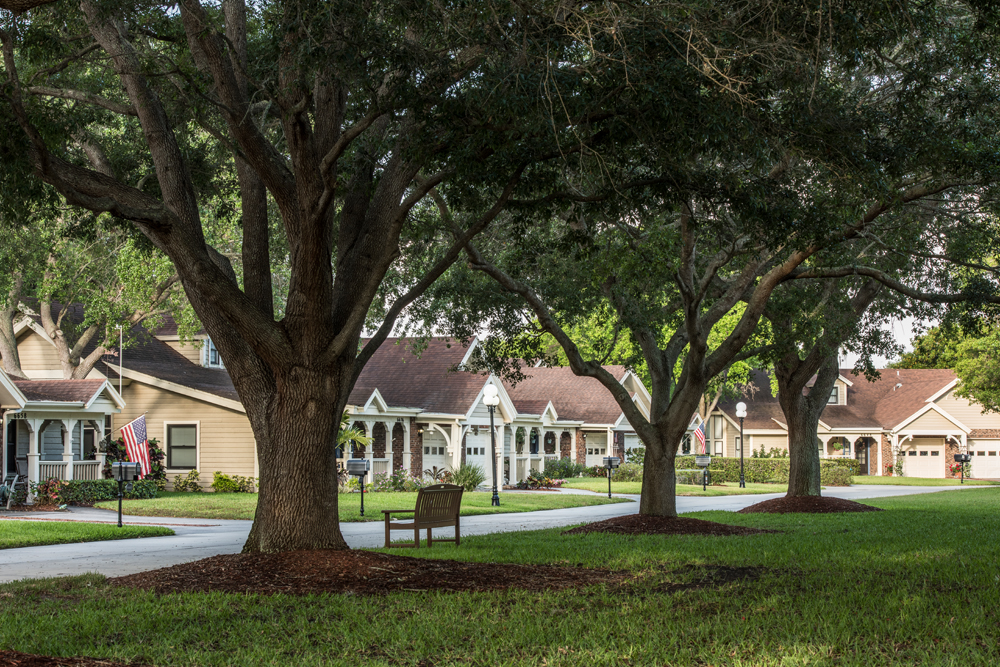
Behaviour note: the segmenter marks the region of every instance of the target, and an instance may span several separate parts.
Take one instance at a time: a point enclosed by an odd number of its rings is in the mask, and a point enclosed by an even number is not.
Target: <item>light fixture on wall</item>
[[[479,435],[479,428],[481,428],[477,425],[473,425],[472,428],[473,434],[477,436]]]

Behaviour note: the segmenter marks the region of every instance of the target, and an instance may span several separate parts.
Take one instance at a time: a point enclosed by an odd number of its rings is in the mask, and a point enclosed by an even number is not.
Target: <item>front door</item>
[[[859,475],[869,475],[868,451],[871,444],[863,440],[857,443],[855,447],[856,451],[856,459],[859,464]]]

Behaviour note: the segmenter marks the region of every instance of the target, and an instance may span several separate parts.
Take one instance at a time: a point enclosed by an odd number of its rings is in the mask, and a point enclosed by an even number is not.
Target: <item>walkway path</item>
[[[125,523],[131,525],[143,524],[168,526],[176,532],[175,536],[45,546],[0,550],[0,582],[43,576],[52,577],[97,572],[110,576],[123,575],[240,551],[249,533],[251,521],[162,518],[152,517],[125,517]],[[519,513],[462,517],[462,535],[471,535],[541,529],[601,520],[638,512],[638,502]],[[678,511],[682,513],[710,510],[734,511],[755,503],[785,495],[777,493],[738,496],[702,497],[678,497]],[[859,485],[848,488],[826,490],[825,495],[854,500],[984,487],[919,487]],[[348,545],[355,548],[381,547],[385,532],[381,522],[340,524]],[[70,513],[32,513],[5,520],[66,520],[116,523],[116,515],[113,511],[91,508],[72,508]],[[622,495],[627,498],[638,501],[638,496]]]

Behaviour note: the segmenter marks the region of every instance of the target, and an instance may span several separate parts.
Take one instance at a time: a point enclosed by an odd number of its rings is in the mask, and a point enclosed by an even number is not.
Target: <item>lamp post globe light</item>
[[[747,407],[745,403],[739,402],[736,406],[736,415],[740,421],[740,473],[739,488],[745,488],[744,467],[744,456],[745,444],[743,428],[744,419],[747,415]]]
[[[498,491],[497,477],[496,437],[494,425],[494,414],[495,408],[499,403],[498,389],[490,383],[484,390],[484,395],[483,402],[488,408],[490,415],[492,474],[493,481],[492,486],[492,493],[491,506],[500,506]]]

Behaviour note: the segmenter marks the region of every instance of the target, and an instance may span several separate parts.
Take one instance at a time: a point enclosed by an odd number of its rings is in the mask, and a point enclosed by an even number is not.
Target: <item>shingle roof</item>
[[[871,382],[862,375],[855,375],[851,369],[842,369],[840,373],[854,383],[848,388],[847,405],[828,405],[823,412],[820,419],[832,428],[869,428],[892,429],[921,409],[928,399],[955,379],[953,371],[938,369],[882,369],[878,380]],[[748,429],[772,429],[781,428],[772,419],[785,423],[784,415],[776,398],[771,394],[769,378],[762,372],[755,370],[751,384],[754,390],[753,398],[732,399],[720,402],[719,408],[735,420],[735,404],[741,400],[748,403],[748,413],[743,426]]]
[[[389,407],[419,408],[428,412],[452,414],[465,414],[487,381],[484,375],[455,370],[469,351],[458,340],[447,338],[432,338],[418,355],[414,353],[415,339],[389,338],[384,341],[365,366],[348,400],[352,405],[363,405],[377,388]]]
[[[98,379],[91,380],[87,379],[45,380],[22,380],[11,378],[13,382],[29,401],[80,402],[86,403],[97,393],[105,381]]]
[[[526,378],[515,386],[505,383],[505,387],[519,412],[522,404],[541,402],[545,405],[551,400],[560,420],[581,421],[590,424],[614,424],[622,414],[622,410],[608,390],[595,378],[576,376],[569,367],[539,367],[521,369]],[[607,370],[619,380],[624,377],[626,370],[624,366],[605,366]],[[532,410],[529,414],[537,414],[541,411]]]

